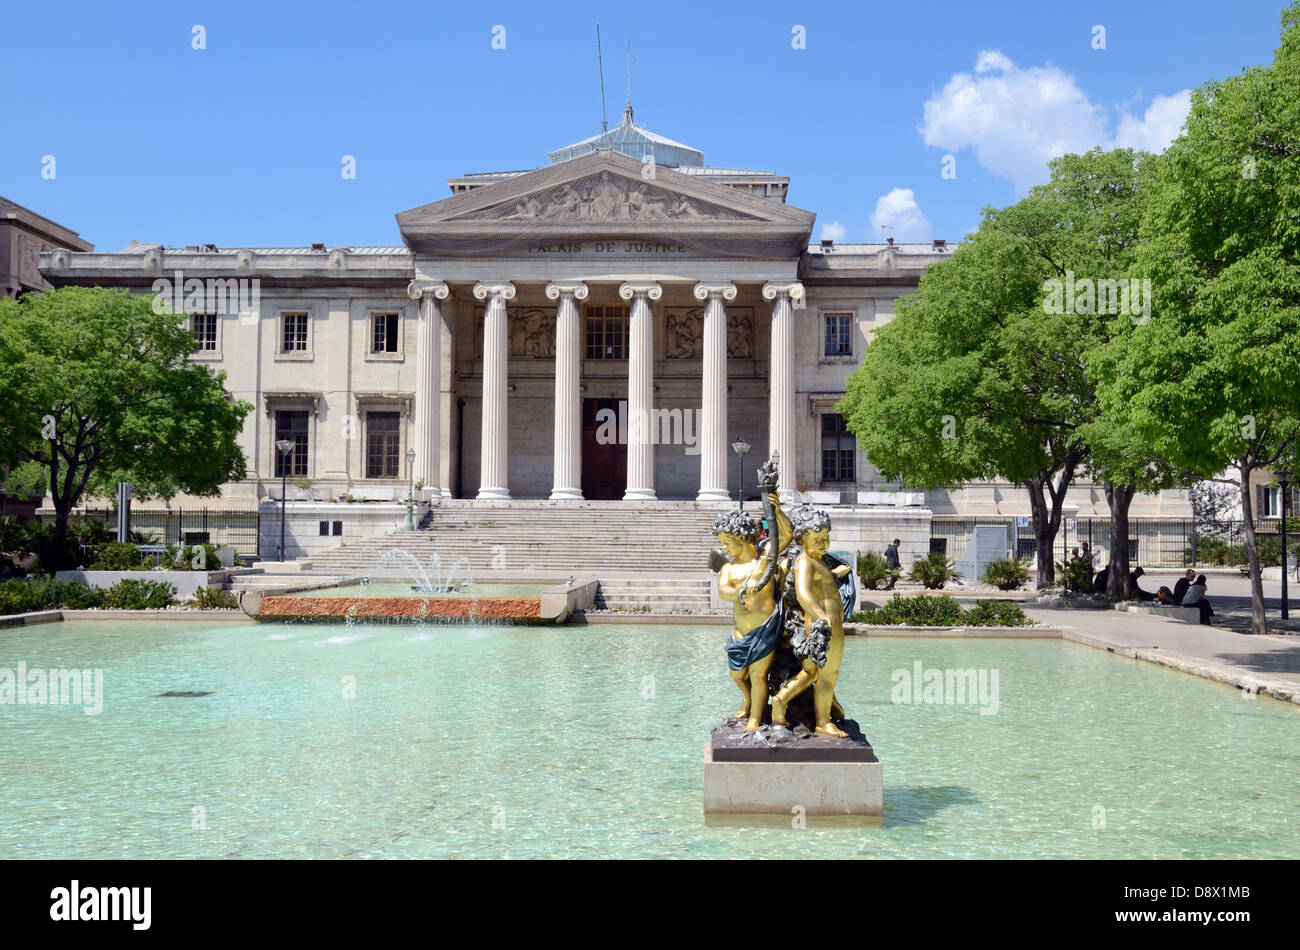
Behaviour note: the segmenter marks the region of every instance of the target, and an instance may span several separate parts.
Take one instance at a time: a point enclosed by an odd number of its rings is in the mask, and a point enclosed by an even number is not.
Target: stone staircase
[[[384,553],[396,547],[408,551],[426,565],[436,552],[444,570],[459,558],[468,558],[473,574],[517,575],[535,571],[594,574],[601,578],[631,572],[648,572],[664,578],[708,573],[708,553],[717,543],[710,529],[722,505],[698,505],[692,502],[641,502],[597,501],[580,502],[447,500],[431,512],[427,527],[411,532],[399,531],[369,539],[359,539],[311,556],[314,571],[329,574],[355,575],[369,572]]]
[[[710,577],[656,580],[652,578],[601,578],[594,606],[598,610],[603,609],[629,611],[646,610],[656,612],[671,612],[706,613],[713,612],[710,608],[710,588],[714,582]]]

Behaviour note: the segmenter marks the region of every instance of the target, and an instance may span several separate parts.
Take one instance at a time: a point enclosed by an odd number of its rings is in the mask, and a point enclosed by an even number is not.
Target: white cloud
[[[868,241],[882,241],[892,236],[897,242],[914,241],[924,242],[930,239],[931,226],[916,202],[913,190],[896,187],[878,199],[875,209],[870,218]]]
[[[845,238],[847,234],[847,228],[836,220],[831,222],[822,224],[820,240],[831,240],[837,242],[842,242]]]
[[[954,152],[969,147],[985,170],[1014,183],[1019,194],[1048,179],[1047,161],[1064,154],[1082,152],[1098,145],[1108,149],[1120,145],[1162,151],[1177,134],[1187,110],[1191,91],[1185,90],[1169,96],[1158,96],[1140,119],[1121,109],[1116,134],[1111,137],[1109,111],[1094,103],[1071,75],[1050,64],[1021,69],[998,50],[982,50],[977,57],[974,73],[959,72],[924,104],[923,121],[918,128],[926,144]]]
[[[1179,134],[1190,107],[1190,90],[1185,89],[1170,96],[1156,96],[1140,120],[1126,111],[1122,113],[1114,144],[1120,147],[1126,147],[1161,153]]]

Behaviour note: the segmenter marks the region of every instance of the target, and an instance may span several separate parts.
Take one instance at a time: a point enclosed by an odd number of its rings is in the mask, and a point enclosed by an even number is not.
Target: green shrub
[[[1001,601],[985,599],[976,601],[976,605],[963,613],[962,623],[973,626],[1000,626],[1015,627],[1032,625],[1033,621],[1025,614],[1020,604],[1014,601]]]
[[[909,580],[922,584],[925,588],[934,590],[941,589],[948,583],[960,580],[963,575],[956,571],[954,562],[950,560],[941,552],[933,552],[914,563],[909,574]]]
[[[111,608],[135,610],[167,607],[174,601],[176,591],[174,585],[164,582],[130,578],[123,580],[103,591],[103,606]]]
[[[217,553],[218,548],[210,543],[189,545],[173,544],[168,546],[162,558],[162,567],[173,570],[201,570],[208,571],[220,569],[221,565]]]
[[[1232,544],[1223,539],[1201,535],[1196,535],[1195,555],[1193,559],[1193,547],[1189,545],[1184,551],[1186,562],[1209,566],[1230,566],[1245,563],[1244,544]]]
[[[238,600],[232,592],[215,588],[200,586],[195,590],[194,597],[188,602],[189,606],[201,609],[225,609],[238,607]]]
[[[139,570],[144,568],[143,558],[136,544],[130,543],[107,542],[97,545],[95,549],[95,559],[90,566],[90,570],[121,571]]]
[[[874,590],[879,589],[882,583],[891,580],[897,580],[901,573],[900,569],[891,567],[882,555],[872,551],[867,551],[856,554],[856,572],[864,590]]]
[[[89,563],[89,557],[81,548],[77,541],[77,537],[71,523],[62,546],[56,545],[54,539],[54,524],[50,522],[34,522],[24,523],[28,538],[24,546],[26,551],[36,554],[38,561],[38,569],[47,573],[57,570],[75,568]]]
[[[990,563],[984,572],[983,581],[997,587],[1002,590],[1015,590],[1021,588],[1028,581],[1030,574],[1028,566],[1022,561],[1018,559],[999,559]]]
[[[954,598],[946,595],[928,595],[906,598],[896,596],[882,607],[860,611],[851,618],[852,622],[889,625],[930,626],[1029,626],[1033,623],[1017,602],[989,600],[979,600],[973,608],[964,611]]]
[[[1057,562],[1057,573],[1055,585],[1063,588],[1067,591],[1076,592],[1092,591],[1093,586],[1094,572],[1087,563],[1074,560]]]
[[[907,598],[896,595],[882,607],[860,611],[851,617],[852,621],[873,624],[937,626],[950,626],[961,624],[962,610],[953,597],[925,595]]]
[[[0,614],[10,614],[63,608],[84,609],[100,606],[103,599],[103,592],[74,581],[61,581],[50,578],[33,577],[26,579],[13,579],[0,584]]]
[[[25,553],[28,549],[29,533],[24,523],[11,515],[0,517],[0,552],[6,552]]]

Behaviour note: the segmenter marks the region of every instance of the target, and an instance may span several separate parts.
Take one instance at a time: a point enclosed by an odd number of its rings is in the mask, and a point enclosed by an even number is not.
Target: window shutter
[[[1255,487],[1255,507],[1254,516],[1256,523],[1265,515],[1265,486],[1258,483]]]

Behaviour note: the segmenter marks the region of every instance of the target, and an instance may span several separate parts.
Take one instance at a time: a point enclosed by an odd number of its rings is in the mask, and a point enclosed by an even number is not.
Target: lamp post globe
[[[283,439],[275,441],[275,446],[280,454],[280,464],[282,476],[281,505],[282,509],[281,516],[279,552],[279,561],[283,562],[285,558],[285,536],[287,492],[287,475],[289,464],[287,459],[294,448],[295,444],[292,440]]]
[[[736,453],[740,461],[738,468],[738,510],[743,511],[743,475],[744,457],[751,448],[751,444],[743,436],[737,438],[732,444],[733,451]]]

